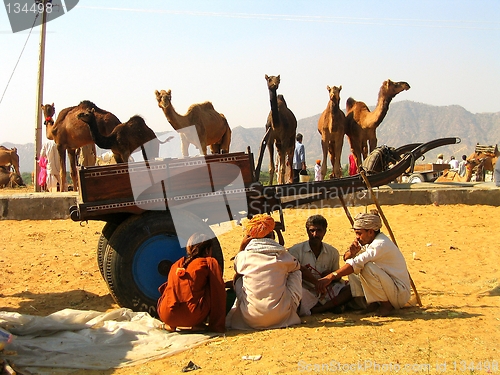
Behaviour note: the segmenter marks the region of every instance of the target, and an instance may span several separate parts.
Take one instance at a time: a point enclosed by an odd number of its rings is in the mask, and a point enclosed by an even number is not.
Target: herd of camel
[[[76,158],[76,150],[88,144],[95,144],[101,148],[111,150],[117,162],[125,162],[133,152],[142,146],[143,155],[150,159],[158,156],[160,142],[153,131],[147,126],[143,118],[136,115],[123,124],[115,115],[98,107],[90,101],[82,101],[79,105],[63,109],[54,121],[55,109],[54,104],[43,105],[42,109],[45,120],[47,138],[55,141],[60,157],[61,191],[67,191],[66,176],[66,151],[68,154],[72,181],[77,181]],[[330,99],[326,108],[319,120],[318,129],[322,136],[323,164],[323,176],[327,173],[327,155],[329,155],[333,169],[331,177],[341,177],[340,155],[343,144],[344,135],[347,135],[353,153],[358,164],[377,146],[376,129],[386,115],[391,100],[399,93],[410,88],[409,83],[386,80],[380,89],[376,108],[372,113],[365,103],[348,98],[346,116],[340,108],[340,96],[341,86],[327,87]],[[182,156],[187,157],[189,145],[193,144],[205,156],[209,147],[212,154],[229,152],[231,140],[231,130],[224,115],[216,111],[210,101],[191,105],[184,115],[177,113],[172,104],[172,91],[156,90],[155,94],[158,105],[171,125],[180,135]],[[279,184],[292,181],[285,181],[285,168],[290,166],[294,153],[297,122],[293,112],[288,108],[283,95],[278,95],[277,91],[280,83],[280,76],[265,76],[270,96],[271,109],[266,123],[267,145],[270,157],[269,167],[270,181],[274,180],[275,171],[274,152],[276,148],[278,169],[277,180]]]
[[[159,155],[159,145],[170,140],[160,142],[141,116],[135,115],[123,124],[114,114],[98,107],[90,101],[82,101],[79,105],[63,109],[54,121],[55,109],[54,104],[46,104],[41,107],[45,120],[47,138],[55,142],[60,158],[61,191],[67,191],[66,174],[66,151],[69,159],[71,176],[75,191],[77,187],[76,150],[89,145],[111,150],[117,163],[128,161],[131,154],[140,148],[145,159],[153,159]],[[353,156],[358,166],[377,145],[376,130],[387,114],[390,102],[399,93],[410,89],[408,82],[394,82],[389,79],[382,83],[378,95],[377,105],[372,112],[364,102],[349,98],[346,102],[346,114],[340,109],[340,94],[342,86],[327,86],[329,101],[318,122],[323,157],[322,174],[325,178],[342,178],[340,159],[345,135],[347,136]],[[207,102],[191,105],[185,115],[178,114],[172,104],[171,90],[155,90],[155,94],[158,105],[171,125],[180,135],[182,155],[187,158],[189,145],[193,144],[205,156],[209,146],[212,154],[228,153],[231,141],[231,130],[225,116],[215,110],[211,102]],[[293,113],[288,107],[283,96],[277,93],[280,82],[280,76],[265,76],[270,98],[270,111],[266,125],[266,143],[270,158],[269,165],[270,181],[272,185],[275,175],[274,151],[276,148],[278,169],[277,178],[278,184],[291,183],[292,173],[286,173],[286,167],[291,168],[295,144],[297,121]],[[13,151],[0,145],[0,166],[12,164],[15,173],[19,174],[19,159],[3,162],[2,158],[12,157]],[[332,168],[331,174],[326,176],[328,155]],[[2,173],[7,171],[6,167],[0,167],[0,187],[2,180]]]

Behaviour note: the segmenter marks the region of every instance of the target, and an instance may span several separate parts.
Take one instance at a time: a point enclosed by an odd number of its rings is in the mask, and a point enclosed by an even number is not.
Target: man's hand
[[[361,247],[358,241],[356,240],[354,241],[353,241],[348,250],[344,255],[343,257],[344,261],[351,258],[354,258],[361,249]]]
[[[325,292],[326,294],[326,289],[331,282],[333,281],[334,277],[332,273],[330,273],[324,277],[320,278],[317,282],[316,287],[317,292],[321,295],[323,295]]]

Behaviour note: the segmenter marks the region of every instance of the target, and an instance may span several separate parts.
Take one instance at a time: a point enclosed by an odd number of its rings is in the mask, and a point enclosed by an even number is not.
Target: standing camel
[[[144,120],[141,116],[136,115],[132,117],[125,123],[117,125],[109,135],[103,135],[98,131],[97,119],[95,114],[95,110],[91,108],[78,113],[77,118],[88,124],[93,138],[95,142],[100,148],[112,150],[115,159],[117,163],[123,163],[128,161],[130,156],[135,150],[144,145],[144,151],[143,155],[145,160],[150,160],[159,156],[159,142],[153,130],[147,126]],[[169,137],[167,141],[173,138]]]
[[[269,113],[266,125],[266,131],[269,130],[269,136],[267,146],[270,158],[269,164],[270,184],[273,184],[275,171],[274,158],[274,147],[276,147],[279,163],[278,184],[285,184],[285,175],[287,164],[290,170],[288,183],[291,183],[293,179],[293,174],[291,170],[295,145],[296,130],[297,126],[297,121],[292,111],[288,108],[283,95],[277,95],[277,90],[280,83],[280,75],[276,76],[268,76],[266,73],[265,77],[269,91],[271,111]]]
[[[67,191],[66,172],[66,150],[69,158],[71,176],[75,192],[78,189],[76,163],[76,158],[75,153],[77,149],[93,142],[92,136],[86,123],[77,118],[78,114],[86,109],[94,108],[98,127],[100,132],[107,136],[120,122],[118,118],[110,112],[100,109],[93,103],[89,101],[83,101],[77,106],[69,107],[62,110],[55,122],[52,120],[55,110],[53,105],[42,105],[42,109],[45,118],[46,132],[47,138],[55,141],[58,151],[60,159],[60,169],[61,184],[60,191]]]
[[[366,158],[368,154],[377,147],[377,143],[376,130],[385,117],[389,108],[389,105],[393,98],[399,93],[410,89],[410,85],[406,82],[394,82],[389,79],[384,81],[379,91],[377,105],[372,113],[364,102],[358,102],[352,98],[348,98],[346,104],[346,134],[358,168],[362,162],[361,157]]]
[[[216,111],[211,102],[207,102],[191,105],[185,115],[181,115],[176,112],[171,102],[171,90],[166,91],[162,90],[160,91],[156,90],[155,93],[158,105],[162,110],[171,126],[180,134],[182,155],[185,157],[189,156],[188,150],[189,144],[193,144],[203,155],[207,155],[207,146],[210,146],[211,154],[228,153],[230,145],[232,132],[224,115]],[[192,130],[191,126],[194,126],[197,134],[193,134]]]
[[[345,114],[340,108],[340,92],[343,86],[335,86],[331,87],[327,85],[326,87],[329,94],[330,99],[326,108],[320,117],[318,123],[318,130],[321,135],[321,143],[323,155],[323,162],[321,168],[322,177],[326,178],[327,164],[327,153],[329,153],[331,163],[333,169],[330,178],[334,177],[338,178],[342,177],[341,165],[340,161],[344,138],[345,130]]]

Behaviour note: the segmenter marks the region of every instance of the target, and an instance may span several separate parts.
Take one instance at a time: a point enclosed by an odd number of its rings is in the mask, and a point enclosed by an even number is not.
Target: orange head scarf
[[[270,215],[266,214],[257,214],[250,219],[245,225],[245,232],[249,237],[256,238],[263,238],[273,231],[275,226],[275,221]]]

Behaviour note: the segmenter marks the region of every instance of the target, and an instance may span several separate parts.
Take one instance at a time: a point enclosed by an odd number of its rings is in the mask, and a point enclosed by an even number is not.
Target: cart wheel
[[[100,273],[104,279],[104,256],[107,245],[109,240],[111,236],[118,226],[117,224],[111,222],[107,222],[103,228],[101,235],[98,241],[97,248],[97,261]]]
[[[149,211],[143,214],[131,216],[118,226],[109,240],[104,257],[104,276],[111,294],[118,305],[129,308],[135,311],[146,311],[151,315],[157,317],[156,309],[157,301],[160,296],[158,289],[167,279],[170,268],[179,258],[185,255],[185,248],[180,246],[179,242],[185,244],[188,238],[178,238],[171,215],[168,211]],[[183,225],[182,233],[203,232],[214,238],[212,253],[223,270],[223,257],[220,245],[212,230],[198,217],[188,212],[176,213],[176,225]],[[177,220],[178,215],[182,215],[182,220]]]
[[[422,174],[416,173],[413,174],[409,176],[408,181],[410,183],[420,183],[425,182],[425,180]]]

